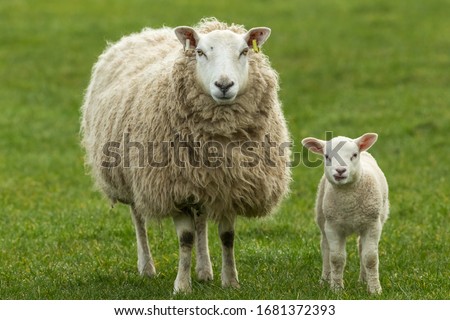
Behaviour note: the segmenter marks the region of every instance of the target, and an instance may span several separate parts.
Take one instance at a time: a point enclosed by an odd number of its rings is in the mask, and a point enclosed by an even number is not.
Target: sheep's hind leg
[[[360,237],[361,245],[361,259],[362,263],[365,268],[367,285],[369,293],[374,294],[380,294],[382,291],[381,285],[379,279],[379,271],[378,244],[381,234],[381,225],[378,225],[374,228],[370,229]]]
[[[138,264],[138,270],[141,275],[151,277],[157,274],[156,272],[153,260],[149,249],[145,218],[136,210],[134,206],[131,206],[132,219],[135,227],[137,242]]]
[[[330,281],[330,277],[331,273],[330,266],[330,250],[327,237],[326,239],[326,233],[322,231],[321,240],[322,265],[322,273],[320,283],[322,284],[331,282]]]
[[[208,243],[207,215],[198,211],[195,216],[196,242],[196,271],[199,281],[208,281],[213,280],[213,273],[210,258]]]
[[[360,282],[365,283],[367,282],[367,278],[366,269],[363,261],[363,257],[362,246],[361,237],[358,237],[358,249],[360,261],[360,273],[359,280]]]
[[[222,275],[221,273],[222,285],[224,287],[228,287],[239,288],[238,274],[236,269],[234,253],[234,218],[232,218],[231,221],[227,219],[223,219],[219,224],[219,235],[221,240],[222,246]]]
[[[178,271],[174,286],[174,293],[187,293],[191,292],[191,259],[195,236],[195,232],[194,219],[190,210],[187,210],[173,217],[179,241],[179,260]]]

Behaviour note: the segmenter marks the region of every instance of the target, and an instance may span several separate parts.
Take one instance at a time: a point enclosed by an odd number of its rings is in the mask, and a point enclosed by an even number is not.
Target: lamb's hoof
[[[331,285],[330,285],[332,290],[334,291],[332,292],[338,293],[342,292],[344,288],[344,285],[339,283],[331,283]]]
[[[205,269],[201,270],[197,270],[197,277],[199,281],[207,282],[208,281],[212,281],[213,279],[213,273],[211,269]]]
[[[232,279],[225,281],[226,280],[222,280],[222,287],[224,288],[228,288],[239,289],[240,287],[240,285],[237,279]]]
[[[359,279],[357,280],[361,283],[367,283],[366,276],[360,275]]]
[[[368,286],[368,292],[373,295],[379,295],[382,293],[382,289],[381,286],[377,285],[379,286]]]
[[[152,277],[156,276],[156,270],[153,264],[149,263],[146,264],[140,267],[138,264],[138,270],[140,275],[143,276],[148,277]]]
[[[192,290],[190,282],[186,281],[185,282],[177,281],[176,279],[174,286],[174,294],[188,294],[192,292]]]
[[[329,279],[321,278],[319,281],[319,285],[323,287],[329,284],[330,282],[330,280]]]

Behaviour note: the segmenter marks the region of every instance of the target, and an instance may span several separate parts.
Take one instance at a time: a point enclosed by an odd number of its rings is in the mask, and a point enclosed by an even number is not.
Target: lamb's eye
[[[329,156],[330,155],[326,154],[324,155],[326,160],[330,160]]]
[[[248,54],[249,50],[250,49],[246,48],[240,53],[240,56],[246,56]]]
[[[351,160],[356,159],[358,155],[357,153],[354,153],[351,158]]]
[[[203,51],[200,49],[196,49],[196,52],[199,57],[202,56],[204,56],[205,55]]]

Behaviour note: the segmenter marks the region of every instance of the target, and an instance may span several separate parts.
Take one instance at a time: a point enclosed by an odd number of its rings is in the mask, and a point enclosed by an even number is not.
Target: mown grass
[[[172,296],[172,288],[177,266],[177,242],[171,221],[150,224],[150,245],[160,274],[153,280],[137,276],[134,232],[127,208],[120,206],[110,211],[109,204],[92,187],[91,179],[84,174],[82,151],[79,146],[79,110],[92,66],[108,40],[115,41],[125,34],[138,31],[145,26],[192,25],[205,16],[215,16],[224,21],[241,23],[249,27],[263,25],[272,27],[272,35],[264,49],[280,74],[284,109],[297,150],[300,140],[306,136],[324,137],[327,130],[339,135],[356,136],[372,130],[380,134],[379,142],[372,149],[389,181],[391,196],[391,216],[385,226],[380,246],[382,299],[448,299],[450,290],[449,182],[450,66],[450,2],[443,0],[417,1],[392,1],[384,0],[243,2],[239,1],[83,1],[65,2],[50,0],[37,2],[16,0],[0,2],[0,299],[372,299],[357,281],[359,267],[354,237],[349,241],[345,291],[338,295],[318,285],[321,266],[318,230],[314,223],[313,210],[316,186],[322,173],[322,168],[295,167],[291,195],[273,218],[262,220],[240,220],[237,227],[236,255],[242,288],[238,290],[225,290],[220,287],[220,250],[214,224],[210,228],[210,242],[216,280],[209,284],[193,283],[194,293],[188,296]]]

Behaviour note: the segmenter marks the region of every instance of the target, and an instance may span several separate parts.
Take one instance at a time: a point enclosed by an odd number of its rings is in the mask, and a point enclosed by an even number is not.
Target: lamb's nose
[[[336,172],[340,175],[341,175],[346,172],[346,169],[344,168],[336,168]]]
[[[232,81],[217,81],[213,84],[215,84],[215,86],[219,88],[222,92],[224,95],[234,84],[234,82]]]

